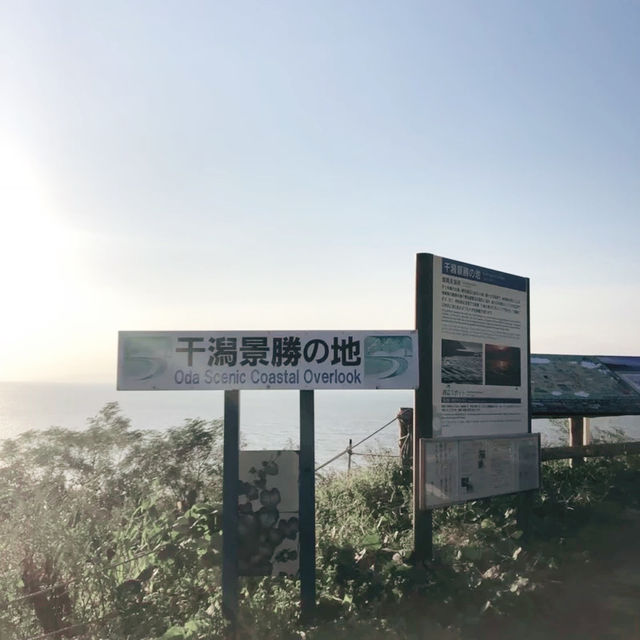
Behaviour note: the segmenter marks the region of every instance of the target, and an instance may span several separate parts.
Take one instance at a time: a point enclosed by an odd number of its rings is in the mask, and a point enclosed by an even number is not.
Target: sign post
[[[223,481],[223,548],[222,571],[223,603],[223,612],[230,624],[229,633],[231,638],[235,637],[237,621],[238,597],[238,488],[239,466],[239,390],[229,390],[225,392],[224,405]]]
[[[420,501],[421,474],[420,457],[421,438],[433,438],[433,373],[432,358],[433,324],[433,255],[422,253],[417,255],[416,270],[416,329],[418,333],[418,346],[419,386],[414,393],[413,458],[413,504],[414,526],[414,563],[421,564],[431,560],[433,552],[432,533],[432,514],[430,510],[421,508]]]
[[[315,470],[314,403],[314,392],[310,390],[302,390],[300,394],[300,473],[299,492],[300,526],[300,569],[301,591],[301,612],[304,622],[309,621],[313,616],[315,609],[316,592],[315,539]]]

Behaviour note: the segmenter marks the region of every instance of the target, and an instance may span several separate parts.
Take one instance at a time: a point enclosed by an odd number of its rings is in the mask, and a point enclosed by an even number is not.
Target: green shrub
[[[96,620],[97,624],[82,629],[82,638],[196,640],[224,637],[225,625],[220,588],[222,424],[195,419],[162,433],[133,430],[115,405],[107,405],[82,433],[58,428],[2,442],[0,453],[0,639],[11,640],[41,635],[48,624],[71,625]],[[319,478],[316,485],[317,617],[310,625],[299,622],[299,580],[288,578],[242,578],[237,637],[264,640],[290,638],[431,638],[453,640],[507,615],[524,623],[535,615],[537,591],[571,555],[590,553],[603,544],[602,528],[617,523],[627,508],[640,507],[640,456],[592,460],[573,468],[561,461],[542,465],[542,490],[529,497],[507,495],[433,511],[435,560],[425,566],[412,565],[412,472],[385,458],[352,473],[335,473]],[[14,602],[35,588],[46,590],[44,608],[35,606],[35,598]],[[527,504],[531,507],[528,525],[523,517]]]

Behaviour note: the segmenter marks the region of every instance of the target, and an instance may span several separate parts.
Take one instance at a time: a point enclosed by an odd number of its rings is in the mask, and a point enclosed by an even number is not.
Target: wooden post
[[[300,395],[300,470],[299,493],[299,513],[300,561],[301,617],[304,622],[308,622],[314,617],[316,597],[316,560],[315,537],[315,453],[314,416],[314,392],[310,390],[301,390]]]
[[[352,440],[350,437],[349,441],[348,450],[348,475],[350,475],[352,460]]]
[[[399,450],[401,461],[401,465],[405,468],[410,468],[412,463],[412,441],[413,419],[413,408],[409,407],[402,407],[397,415],[399,426]]]
[[[587,444],[585,430],[585,418],[581,417],[570,417],[569,442],[569,446],[572,447]],[[584,463],[584,458],[573,458],[570,462],[571,467],[578,467]]]
[[[413,448],[413,486],[414,548],[413,559],[416,564],[423,564],[432,559],[433,547],[432,514],[431,510],[420,510],[419,505],[419,495],[421,478],[420,459],[420,438],[429,438],[433,437],[432,366],[433,318],[433,284],[434,280],[433,269],[434,255],[421,253],[417,255],[416,270],[416,327],[418,334],[419,368],[419,386],[414,395]]]
[[[223,613],[229,623],[227,637],[231,639],[236,637],[238,604],[238,506],[239,456],[239,390],[224,391],[224,433],[223,456],[223,554],[222,565]]]

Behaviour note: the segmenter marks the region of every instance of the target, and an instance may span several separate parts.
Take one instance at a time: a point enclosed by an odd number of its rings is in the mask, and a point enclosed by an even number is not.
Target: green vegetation
[[[30,432],[0,445],[0,640],[32,639],[51,632],[50,638],[200,640],[225,636],[220,589],[222,428],[219,421],[191,420],[165,433],[133,431],[114,403],[106,406],[82,433],[58,428],[39,433]],[[298,619],[299,583],[289,578],[242,578],[239,638],[425,638],[446,639],[495,637],[496,625],[508,625],[512,636],[533,620],[546,584],[569,562],[582,561],[602,548],[602,528],[619,521],[629,509],[640,507],[640,462],[636,459],[594,460],[572,469],[565,463],[544,464],[543,490],[533,497],[527,531],[518,516],[523,496],[478,501],[434,513],[436,560],[426,568],[411,565],[411,475],[394,462],[380,462],[350,475],[334,474],[317,479],[318,615],[312,626],[302,627]]]

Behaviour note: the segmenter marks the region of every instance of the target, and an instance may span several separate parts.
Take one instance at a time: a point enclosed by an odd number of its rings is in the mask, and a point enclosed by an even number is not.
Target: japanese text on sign
[[[206,388],[211,389],[252,388],[310,389],[321,388],[415,388],[417,384],[417,334],[411,331],[349,332],[230,332],[120,332],[118,383],[119,389],[161,389]]]

